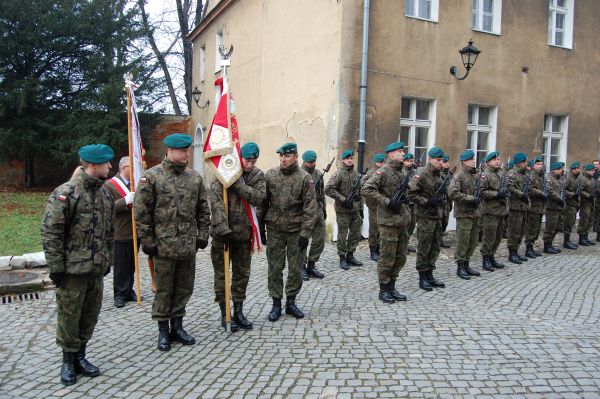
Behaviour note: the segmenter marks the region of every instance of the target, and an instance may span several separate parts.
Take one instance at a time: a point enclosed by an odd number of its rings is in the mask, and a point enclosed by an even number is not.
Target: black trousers
[[[134,257],[134,244],[133,240],[115,240],[114,251],[114,277],[113,283],[114,293],[114,298],[120,298],[126,301],[129,300],[134,300],[136,295],[133,289],[135,268]]]

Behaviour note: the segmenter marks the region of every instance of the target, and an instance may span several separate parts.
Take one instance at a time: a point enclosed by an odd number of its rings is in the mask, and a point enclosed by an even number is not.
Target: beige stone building
[[[597,45],[600,34],[600,0],[372,0],[370,9],[366,127],[366,168],[372,155],[390,142],[402,139],[416,155],[434,145],[444,148],[454,160],[467,147],[482,153],[498,149],[505,158],[517,151],[544,155],[547,161],[588,161],[598,157],[600,129],[600,50]],[[192,125],[209,128],[215,109],[215,78],[220,76],[217,46],[235,46],[229,74],[236,105],[242,141],[255,140],[262,148],[260,166],[265,169],[277,163],[275,150],[282,142],[297,141],[301,152],[311,148],[318,153],[321,165],[344,149],[357,147],[359,116],[359,93],[364,2],[359,0],[213,0],[206,18],[190,35],[194,44],[194,84],[203,92],[201,104],[210,99],[210,105],[204,109],[194,108]],[[466,80],[459,80],[450,74],[449,67],[456,64],[459,76],[465,73],[458,50],[471,39],[482,52]]]

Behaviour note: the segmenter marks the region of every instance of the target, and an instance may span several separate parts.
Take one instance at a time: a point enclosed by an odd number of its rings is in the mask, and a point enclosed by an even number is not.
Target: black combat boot
[[[432,287],[441,288],[445,288],[445,284],[441,281],[436,279],[435,278],[433,275],[433,271],[434,270],[430,269],[426,271],[426,276],[429,282]]]
[[[494,268],[491,262],[491,257],[484,255],[483,258],[482,265],[482,269],[487,271],[492,272],[494,271]]]
[[[302,275],[303,281],[309,281],[309,276],[307,271],[307,267],[306,263],[303,263],[302,266]]]
[[[475,270],[470,268],[470,266],[469,261],[465,261],[464,264],[464,268],[466,272],[469,276],[475,276],[479,277],[480,275],[480,273]]]
[[[508,261],[515,264],[522,264],[520,257],[518,257],[516,249],[510,247],[508,248],[509,254]]]
[[[169,336],[169,320],[163,321],[158,321],[158,326],[159,332],[157,349],[161,351],[170,351],[171,347]]]
[[[184,345],[191,345],[195,344],[195,338],[188,334],[183,328],[182,321],[184,317],[176,317],[171,320],[170,340],[178,342]]]
[[[563,247],[567,249],[575,250],[578,248],[576,244],[570,241],[570,234],[565,233],[564,236]]]
[[[395,287],[396,279],[392,278],[391,280],[390,278],[390,283],[388,285],[388,289],[390,294],[396,302],[397,301],[406,301],[407,297],[404,295],[398,292]]]
[[[583,246],[590,246],[586,240],[584,234],[579,234],[579,236],[578,245]]]
[[[384,284],[380,283],[379,299],[385,303],[395,303],[395,301],[394,297],[390,293],[388,284]]]
[[[269,314],[268,319],[269,321],[274,322],[278,320],[281,316],[282,307],[281,300],[280,298],[273,298],[273,303],[272,308]]]
[[[518,247],[515,251],[515,252],[517,256],[521,262],[527,262],[528,260],[528,258],[524,256],[521,256],[518,252]]]
[[[351,253],[349,252],[346,256],[347,261],[349,265],[354,266],[363,266],[363,263],[354,258],[353,253]]]
[[[226,306],[225,302],[219,302],[221,317],[221,325],[225,331],[227,327],[226,324]],[[231,320],[230,326],[231,332],[235,332],[239,331],[239,327],[235,321],[232,317]]]
[[[240,328],[243,329],[247,330],[252,329],[253,325],[245,316],[243,312],[243,303],[241,302],[234,302],[234,310],[233,319]]]
[[[312,261],[308,261],[307,268],[308,277],[309,276],[315,278],[320,279],[324,278],[324,274],[323,274],[316,268],[315,264],[316,263]]]
[[[349,270],[349,265],[345,255],[339,255],[340,259],[340,268],[344,270]]]
[[[441,248],[450,248],[452,247],[448,244],[442,239],[440,245]]]
[[[534,252],[532,244],[526,244],[526,247],[525,256],[529,258],[534,259],[537,257]]]
[[[589,239],[588,234],[587,232],[585,235],[585,239],[588,243],[591,247],[592,246],[596,245],[594,241]]]
[[[294,317],[297,319],[301,319],[304,318],[304,313],[299,309],[295,303],[295,296],[288,296],[286,302],[285,309],[285,313]]]
[[[559,253],[557,250],[557,248],[553,247],[551,242],[544,242],[544,247],[543,252],[549,254],[555,254]]]
[[[379,256],[378,251],[376,246],[370,246],[370,259],[376,262],[379,260]]]
[[[501,263],[496,261],[494,255],[493,255],[488,258],[490,258],[490,262],[492,266],[493,267],[497,269],[501,269],[505,267],[505,265]]]
[[[427,291],[432,291],[432,287],[428,279],[427,278],[427,272],[425,271],[419,271],[419,287],[424,290]]]
[[[75,362],[76,352],[67,352],[63,350],[63,360],[61,368],[61,383],[66,386],[72,385],[76,383],[76,379]]]
[[[532,253],[537,257],[541,257],[544,255],[540,252],[536,251],[534,246],[535,245],[531,244],[532,249]]]
[[[468,273],[466,271],[464,266],[464,262],[460,261],[457,262],[457,276],[463,279],[468,280],[470,279],[470,277]]]
[[[100,372],[99,368],[89,362],[86,358],[86,344],[82,344],[80,350],[76,353],[75,364],[75,370],[77,374],[81,374],[85,376],[94,377],[99,376]]]

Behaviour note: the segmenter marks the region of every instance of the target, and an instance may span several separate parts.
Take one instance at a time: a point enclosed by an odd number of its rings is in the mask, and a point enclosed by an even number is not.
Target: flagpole
[[[130,182],[130,191],[135,192],[134,170],[133,153],[132,121],[131,110],[132,103],[131,98],[131,80],[126,78],[127,104],[128,135],[129,156],[130,170],[129,180]],[[138,245],[137,240],[137,230],[133,211],[131,211],[133,242],[135,273],[136,294],[137,303],[141,305],[140,277],[139,272]]]

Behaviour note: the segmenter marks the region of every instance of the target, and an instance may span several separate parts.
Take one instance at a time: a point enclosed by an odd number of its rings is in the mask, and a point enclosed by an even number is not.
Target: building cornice
[[[195,27],[193,31],[188,34],[188,38],[192,43],[200,36],[204,33],[215,23],[240,0],[223,0],[218,3],[216,7],[211,10],[200,23],[200,24]]]

